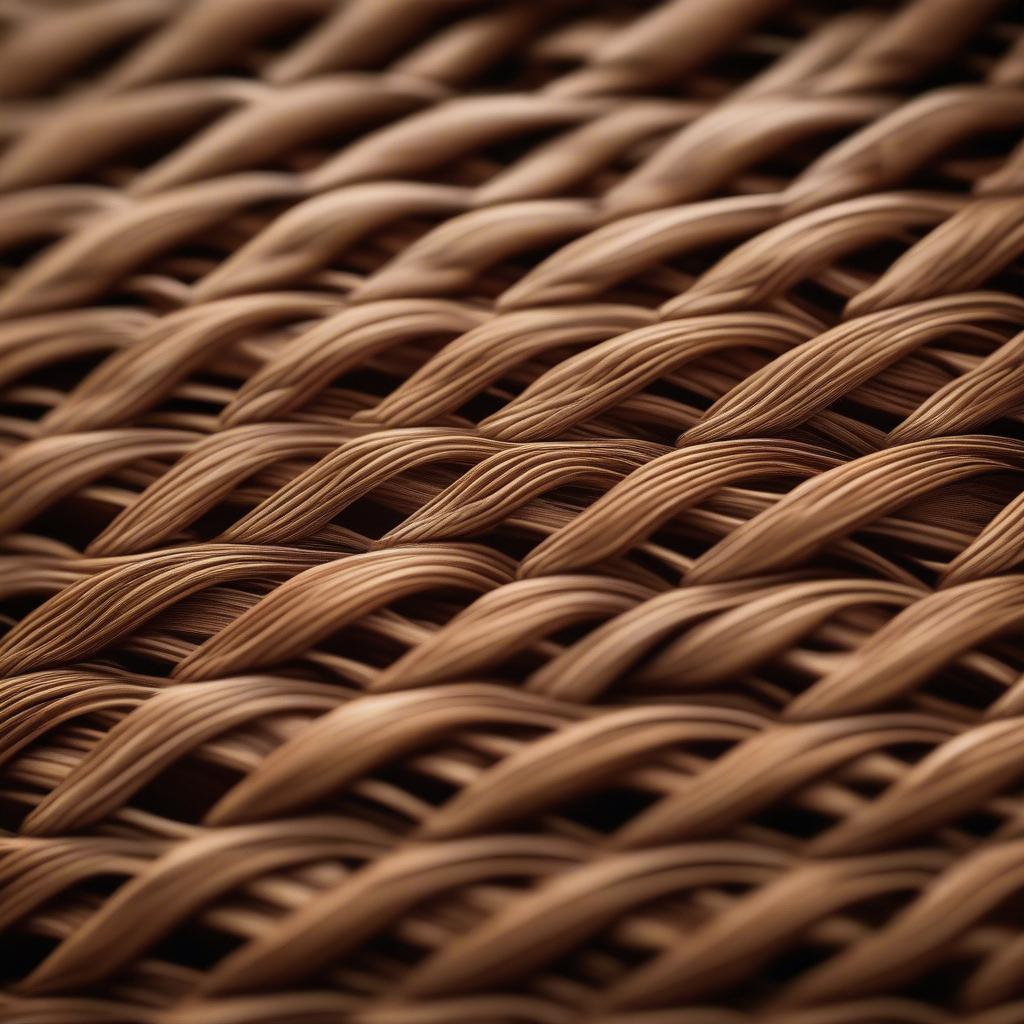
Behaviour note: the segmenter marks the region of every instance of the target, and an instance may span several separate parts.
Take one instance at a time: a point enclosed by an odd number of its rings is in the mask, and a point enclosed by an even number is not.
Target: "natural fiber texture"
[[[6,1024],[993,1024],[1024,1022],[1024,168],[1024,11],[998,0],[662,0],[3,0],[0,51],[0,596],[0,1019]]]

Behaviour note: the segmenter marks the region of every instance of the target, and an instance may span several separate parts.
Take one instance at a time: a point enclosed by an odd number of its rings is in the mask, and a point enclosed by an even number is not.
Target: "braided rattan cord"
[[[1024,1004],[1024,8],[988,0],[3,0],[0,29],[0,1021],[20,1024],[1021,1024]]]

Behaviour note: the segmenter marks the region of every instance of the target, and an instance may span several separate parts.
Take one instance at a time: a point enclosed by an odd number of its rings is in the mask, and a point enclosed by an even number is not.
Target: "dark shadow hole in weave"
[[[111,355],[110,350],[54,362],[27,374],[17,382],[27,386],[37,386],[58,389],[69,393],[98,366],[104,362]]]
[[[658,795],[636,789],[608,784],[600,791],[566,803],[559,808],[559,815],[609,837],[657,801]]]
[[[289,23],[275,24],[272,32],[266,33],[260,38],[251,55],[245,62],[239,60],[233,67],[233,73],[251,73],[254,77],[263,78],[262,71],[274,56],[286,54],[308,34],[312,32],[323,22],[324,14],[315,10],[313,6],[305,8],[303,4],[296,3],[280,6],[288,8]]]
[[[723,994],[732,1004],[742,1007],[753,1007],[776,994],[778,989],[818,966],[829,958],[830,951],[810,945],[801,945],[779,954],[759,969],[758,973],[743,981],[741,985],[727,990]]]
[[[95,166],[86,168],[74,176],[76,181],[87,181],[98,184],[123,185],[140,173],[152,167],[173,154],[194,137],[202,133],[211,124],[216,122],[218,116],[211,111],[204,116],[195,118],[186,128],[175,124],[166,132],[148,139],[141,140],[130,146],[120,147],[110,158]]]
[[[885,239],[858,248],[855,253],[848,255],[837,264],[855,273],[866,273],[876,278],[880,277],[915,244],[929,232],[923,229],[902,228],[900,239]]]
[[[556,631],[547,634],[546,640],[560,646],[568,647],[573,645],[584,638],[603,622],[607,620],[603,617],[596,617],[572,624]]]
[[[575,830],[582,828],[599,836],[610,836],[657,800],[658,795],[628,786],[609,785],[605,779],[594,782],[594,791],[563,802],[545,812],[544,817],[530,816],[509,820],[508,826],[518,833],[547,832],[544,820],[551,813],[572,824]],[[374,779],[388,784],[434,807],[441,807],[459,792],[459,786],[424,767],[404,763],[379,768],[372,774]],[[460,743],[451,742],[416,752],[420,758],[440,758],[472,763],[483,769],[493,762],[494,754],[479,751],[470,736]],[[346,792],[337,796],[332,805],[360,817],[367,816],[359,807],[372,808],[371,817],[382,820],[393,818],[398,811],[362,795]],[[522,736],[523,730],[488,726],[487,735]]]
[[[476,423],[502,409],[513,397],[517,396],[550,369],[583,350],[583,346],[553,348],[532,359],[519,364],[514,368],[515,376],[502,376],[495,380],[454,410],[454,414]]]
[[[432,950],[402,935],[395,934],[393,930],[365,940],[358,948],[310,978],[307,984],[326,983],[327,987],[341,987],[349,991],[368,991],[385,992],[399,981],[402,975],[427,957]],[[423,904],[404,918],[405,923],[415,922],[431,928],[439,915],[450,913],[451,909],[442,897]],[[358,976],[359,982],[346,984],[337,972],[343,972],[349,978]]]
[[[368,627],[357,624],[339,631],[327,640],[317,645],[317,650],[332,654],[380,669],[386,668],[400,657],[408,650],[408,646],[401,641],[372,630]]]
[[[690,274],[683,275],[661,263],[606,290],[594,297],[594,301],[627,304],[655,310],[663,303],[679,294],[689,287],[695,276]]]
[[[44,236],[36,236],[31,239],[5,245],[0,256],[0,281],[5,279],[19,272],[63,237],[60,232],[55,231]]]
[[[328,269],[368,277],[398,255],[409,246],[438,226],[439,221],[422,218],[407,217],[396,221],[370,237],[357,241],[333,257]]]
[[[370,397],[382,398],[388,395],[402,382],[405,377],[427,361],[429,354],[410,346],[399,346],[387,353],[387,362],[382,359],[378,360],[374,366],[364,366],[343,374],[332,381],[332,386],[364,394]]]
[[[170,398],[158,406],[158,414],[173,418],[177,421],[190,416],[198,416],[216,418],[223,407],[225,403],[214,398],[187,397],[179,395]],[[213,378],[206,377],[194,379],[188,383],[217,387],[229,391],[234,387],[223,379],[219,380]]]
[[[564,71],[555,71],[549,66],[545,67],[535,60],[533,54],[524,54],[520,49],[502,55],[477,74],[468,85],[467,94],[509,91],[522,92],[539,91],[549,82],[560,75]]]
[[[13,794],[0,794],[0,832],[17,833],[20,829],[22,822],[29,813],[34,805],[42,799],[43,793],[20,786],[18,791],[29,798],[28,800],[16,798]]]
[[[695,559],[713,543],[705,532],[698,527],[691,527],[682,519],[665,525],[646,539],[645,545],[650,548],[662,548],[687,558]],[[633,563],[652,573],[665,582],[674,586],[678,583],[679,571],[677,567],[665,563],[655,552],[634,547],[623,556],[628,562]]]
[[[1005,818],[994,811],[980,809],[957,820],[953,825],[956,830],[980,842],[984,841],[994,836],[996,832],[1006,824]],[[1015,925],[1019,926],[1019,917]]]
[[[737,746],[736,741],[726,740],[699,740],[677,744],[672,748],[678,751],[683,751],[710,763],[723,756]]]
[[[900,423],[905,418],[905,414],[880,408],[875,404],[867,404],[856,391],[833,403],[829,407],[829,411],[838,413],[865,426],[871,427],[886,434]],[[872,381],[866,382],[869,386]]]
[[[969,49],[965,50],[962,56],[958,55],[958,64],[962,64],[965,68],[973,68],[977,71],[990,72],[990,62],[1000,59],[1006,55],[1008,40],[1014,39],[1024,22],[1024,9],[1011,4],[1001,9],[997,9],[994,17],[987,20],[980,30],[973,35]]]
[[[1020,928],[1020,923],[1024,918],[1024,890],[1019,889],[1005,898],[987,914],[987,919],[991,924],[1009,929],[1016,933]]]
[[[335,631],[316,645],[317,650],[337,655],[384,668],[407,650],[407,642],[361,622],[357,622]],[[388,604],[386,610],[390,616],[423,626],[441,628],[476,600],[476,595],[465,591],[436,589],[422,594],[397,600]]]
[[[858,772],[856,764],[839,773],[844,788],[854,794],[868,800],[872,800],[881,795],[890,785],[890,780],[876,775],[869,776]],[[890,755],[891,751],[887,748],[885,753]]]
[[[12,927],[0,936],[0,982],[9,983],[23,979],[42,963],[59,944],[59,940],[27,931],[27,920],[66,919],[69,911],[76,917],[81,910],[89,912],[109,899],[127,880],[123,874],[101,874],[89,876],[33,908],[25,921]]]
[[[50,409],[50,404],[41,398],[37,400],[30,394],[23,393],[8,395],[6,401],[0,403],[0,415],[16,420],[21,419],[31,423],[35,423],[42,419]]]
[[[985,287],[995,290],[999,290],[1019,295],[1024,289],[1024,264],[1019,260],[1001,270],[986,281]]]
[[[1019,326],[1014,324],[985,323],[972,325],[966,328],[949,332],[939,340],[918,351],[918,358],[927,361],[944,372],[952,381],[963,371],[951,363],[958,354],[965,353],[982,359],[1000,350],[1005,343],[1018,333]],[[979,288],[988,290],[988,283],[982,283]]]
[[[344,789],[310,806],[312,811],[332,809],[363,820],[368,819],[403,833],[419,824],[420,818],[410,816],[404,805],[389,805],[380,788],[381,782],[392,791],[400,791],[404,798],[411,798],[430,807],[440,807],[457,793],[459,787],[439,773],[412,762],[419,758],[438,757],[456,762],[461,761],[480,762],[479,755],[460,745],[451,744],[422,749],[406,756],[408,762],[379,766],[368,777],[374,784],[374,789],[360,787],[358,780]]]
[[[37,516],[20,527],[20,532],[55,538],[80,551],[111,521],[122,508],[96,498],[78,493],[59,500]]]
[[[496,382],[471,398],[461,406],[455,410],[456,415],[463,417],[476,424],[502,409],[510,399],[522,390],[523,386],[503,379]]]
[[[23,979],[35,969],[52,951],[58,944],[58,940],[44,936],[30,933],[17,928],[11,928],[0,935],[0,980],[5,984],[15,983]]]
[[[991,640],[981,648],[1018,673],[1024,673],[1024,653],[1021,649],[1018,642],[1022,634],[1020,627],[1015,627],[1006,631],[1000,636]]]
[[[800,803],[798,793],[793,799],[773,806],[750,818],[752,824],[785,837],[790,840],[805,841],[811,840],[826,831],[836,823],[837,819],[821,811]]]
[[[916,999],[933,1006],[941,1012],[948,1012],[950,1007],[959,1005],[962,991],[978,961],[951,950],[940,963],[921,975],[908,981],[899,991],[909,999]]]
[[[0,601],[0,632],[6,632],[11,628],[11,624],[18,622],[29,614],[37,607],[44,603],[48,595],[44,594],[20,594],[14,596],[6,597]]]
[[[940,168],[944,161],[955,162],[961,159],[988,161],[995,168],[1006,160],[1021,142],[1020,129],[1007,129],[1005,130],[989,130],[979,135],[968,138],[951,147],[944,155],[944,160],[937,162]]]
[[[332,521],[336,525],[355,531],[366,537],[376,540],[408,518],[410,510],[392,507],[386,504],[372,494],[361,498],[340,512]],[[397,475],[391,482],[399,481],[402,475]]]
[[[976,181],[986,174],[999,168],[1020,141],[1020,135],[1011,131],[989,131],[962,141],[950,147],[934,160],[919,168],[903,187],[966,194],[971,191]]]
[[[115,658],[118,667],[128,673],[136,673],[140,675],[158,678],[168,678],[176,662],[163,660],[159,658],[125,648],[118,648],[105,651],[92,660],[112,664]]]
[[[785,984],[830,959],[844,948],[816,938],[813,932],[802,941],[769,962],[761,972],[768,986]],[[845,905],[839,912],[824,918],[821,925],[829,920],[855,922],[868,931],[878,931],[913,902],[918,893],[915,889],[888,893]]]
[[[1006,687],[995,680],[983,676],[976,672],[971,672],[961,659],[932,676],[918,688],[918,692],[925,697],[939,700],[961,710],[981,712],[985,711],[1006,692]],[[979,652],[986,651],[986,647],[980,646],[974,649]]]
[[[781,191],[805,170],[835,147],[851,136],[853,131],[840,129],[819,132],[780,149],[765,159],[745,169],[738,178],[729,183],[734,187],[724,189],[722,194],[735,194],[742,191]],[[759,187],[763,181],[765,187],[736,188],[747,180]]]
[[[709,101],[716,102],[724,100],[731,92],[772,66],[778,53],[784,52],[792,46],[797,37],[787,32],[783,22],[763,22],[757,33],[743,38],[735,44],[735,49],[720,55],[703,66],[699,73],[688,77],[680,91],[682,95],[705,96]]]
[[[782,53],[787,52],[804,38],[838,14],[858,6],[858,0],[821,0],[816,4],[802,9],[787,5],[778,10],[766,13],[765,17],[759,20],[755,28],[741,36],[727,49],[703,66],[703,72],[716,77],[734,75],[737,79],[736,84],[731,84],[729,91],[743,84],[759,70],[771,67]]]
[[[180,822],[199,824],[213,805],[239,781],[240,774],[207,758],[193,755],[175,762],[137,791],[131,800],[132,806]]]
[[[226,501],[203,514],[188,525],[187,532],[190,538],[200,541],[212,541],[216,538],[228,527],[240,518],[243,507],[233,501]],[[159,543],[161,547],[173,543],[173,537]]]
[[[87,85],[92,81],[103,76],[123,58],[129,55],[143,41],[142,37],[149,34],[145,29],[139,28],[88,53],[66,77],[62,76],[44,88],[32,88],[32,101],[71,94]],[[150,31],[161,31],[159,25]]]
[[[524,88],[538,89],[549,82],[569,74],[581,66],[579,46],[572,43],[574,20],[578,13],[569,5],[549,1],[545,6],[545,14],[551,18],[545,21],[541,36],[520,52],[525,54],[517,66],[521,68],[520,75],[511,80],[513,89]],[[588,21],[607,23],[609,32],[613,34],[627,28],[632,20],[650,11],[650,5],[643,0],[592,0],[587,4]],[[510,80],[488,75],[473,84],[486,90],[487,85],[497,86],[498,91],[509,91]],[[563,29],[568,31],[568,43],[561,36]]]
[[[832,280],[823,281],[813,277],[801,280],[789,289],[786,295],[800,307],[823,322],[826,329],[839,323],[849,295],[836,291]]]
[[[181,926],[149,951],[148,956],[160,960],[168,961],[174,964],[199,970],[207,970],[245,943],[242,938],[199,924]],[[247,896],[246,904],[250,903]]]
[[[610,935],[595,935],[590,938],[585,946],[554,960],[545,967],[545,974],[568,980],[575,986],[585,986],[593,999],[600,1000],[601,994],[609,985],[651,959],[650,950],[630,946]],[[634,911],[640,915],[649,910],[658,912],[658,905],[639,904]]]
[[[628,563],[634,564],[645,572],[653,575],[656,581],[660,581],[673,587],[678,585],[680,573],[676,566],[667,564],[655,554],[634,547],[623,558]],[[675,540],[667,540],[665,535],[658,533],[649,538],[648,544],[660,543],[658,538],[666,539],[664,546],[677,553],[687,555],[692,548],[688,549],[680,546]],[[594,571],[601,571],[601,562],[589,568]]]
[[[303,811],[313,814],[325,813],[347,817],[372,824],[392,833],[401,836],[413,830],[419,823],[419,818],[409,814],[405,807],[392,806],[375,797],[371,797],[363,793],[349,790],[303,808]],[[380,774],[373,776],[379,782]]]
[[[716,397],[701,391],[695,390],[693,385],[687,387],[681,374],[659,378],[649,383],[639,395],[649,395],[667,399],[680,407],[680,414],[685,417],[688,411],[695,409],[703,412],[712,405]],[[661,431],[669,439],[667,443],[672,447],[678,430],[674,432],[672,426],[667,426]],[[693,370],[708,370],[708,364],[693,363]],[[738,353],[729,353],[733,359],[739,359]]]
[[[921,541],[915,542],[890,535],[883,523],[876,527],[868,526],[851,534],[849,539],[872,551],[875,555],[884,558],[889,565],[907,573],[929,586],[934,586],[937,580],[937,574],[925,563],[933,561],[942,564],[946,556],[944,552]],[[846,563],[850,568],[855,568],[857,563]]]
[[[504,171],[544,144],[560,137],[567,129],[563,125],[517,133],[513,136],[481,147],[468,157],[457,158],[433,172],[428,172],[423,177],[428,180],[432,175],[439,182],[474,187],[484,184],[496,174]]]
[[[391,602],[388,606],[389,611],[417,622],[435,625],[439,627],[446,624],[476,600],[476,596],[465,591],[435,589],[420,595],[414,595]]]

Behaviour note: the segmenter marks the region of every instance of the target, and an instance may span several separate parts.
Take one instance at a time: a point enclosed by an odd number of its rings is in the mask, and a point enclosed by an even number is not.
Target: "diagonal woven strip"
[[[0,1022],[30,1024],[1024,1024],[1024,7],[1002,0],[0,0]]]

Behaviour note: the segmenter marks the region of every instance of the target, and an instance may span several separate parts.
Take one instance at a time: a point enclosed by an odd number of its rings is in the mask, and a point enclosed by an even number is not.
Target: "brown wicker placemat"
[[[995,0],[79,0],[2,0],[0,91],[0,1021],[9,1024],[1007,1024],[1024,1021],[1024,268],[1024,7]]]

